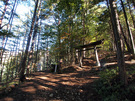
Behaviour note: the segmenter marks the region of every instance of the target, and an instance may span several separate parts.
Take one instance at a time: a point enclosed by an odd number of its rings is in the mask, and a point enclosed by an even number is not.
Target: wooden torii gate
[[[82,51],[85,51],[94,49],[94,51],[97,63],[97,66],[100,66],[100,61],[99,61],[97,49],[102,47],[97,47],[97,45],[99,45],[103,43],[104,39],[101,40],[99,40],[95,42],[92,42],[92,43],[79,46],[78,46],[74,49],[78,50],[79,53],[80,51],[79,55],[80,53],[79,62],[79,66],[82,67],[82,62],[83,58],[82,55]]]

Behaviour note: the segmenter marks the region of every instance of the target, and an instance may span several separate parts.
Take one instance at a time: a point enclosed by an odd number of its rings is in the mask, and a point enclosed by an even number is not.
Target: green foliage
[[[12,58],[11,60],[11,58],[6,62],[8,63],[4,64],[3,78],[2,81],[4,82],[8,81],[14,77],[17,73],[19,68],[18,68],[20,64],[17,63],[17,58]]]
[[[128,70],[127,73],[129,75],[134,75],[135,73],[135,65],[132,66],[130,66],[130,67],[126,69]]]
[[[131,96],[133,96],[130,92],[130,90],[129,89],[125,89],[125,87],[119,82],[118,73],[118,69],[114,69],[110,70],[108,69],[106,70],[101,72],[100,75],[101,79],[100,79],[96,82],[95,89],[97,92],[101,97],[103,101],[128,101],[128,98],[129,100]]]
[[[117,70],[113,69],[112,70],[106,69],[105,72],[103,70],[100,74],[100,77],[103,79],[105,84],[107,84],[111,85],[111,81],[109,81],[116,77],[117,73]]]

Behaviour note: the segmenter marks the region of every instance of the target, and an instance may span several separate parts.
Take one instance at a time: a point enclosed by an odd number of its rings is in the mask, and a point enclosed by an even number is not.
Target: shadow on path
[[[96,73],[92,73],[89,71],[81,70],[83,71],[77,71],[79,72],[60,74],[56,74],[45,72],[37,72],[32,75],[32,78],[28,78],[24,83],[17,87],[11,92],[7,95],[1,96],[1,97],[0,101],[98,101],[98,100],[100,101],[97,96],[93,89],[92,82],[93,84],[93,81],[99,78]]]

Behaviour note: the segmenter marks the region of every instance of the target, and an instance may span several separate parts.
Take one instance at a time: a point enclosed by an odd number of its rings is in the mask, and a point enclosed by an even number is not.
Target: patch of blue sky
[[[106,6],[106,1],[102,2],[101,2],[97,5],[100,5],[102,7],[106,7],[107,5]]]
[[[26,14],[30,15],[31,19],[32,17],[31,11],[35,10],[34,9],[34,5],[35,5],[33,0],[30,0],[26,2],[19,2],[17,8],[15,12],[19,15],[20,19],[19,19],[15,17],[14,16],[13,23],[13,27],[18,25],[21,26],[24,24],[20,21],[26,21],[27,19],[27,18]],[[43,21],[44,23],[48,25],[52,25],[55,21],[51,15],[49,18]],[[20,41],[19,39],[21,46],[20,44],[20,49],[24,48],[23,47],[22,45],[23,43],[23,39],[22,37]],[[9,47],[8,43],[6,46],[6,48],[10,50],[13,49],[13,45],[12,47]],[[19,29],[16,30],[19,30],[21,32],[25,32],[25,29],[23,28]],[[3,10],[4,6],[3,7],[3,2],[0,2],[0,6],[2,7],[1,10]],[[8,22],[8,20],[4,20],[3,23],[4,24]],[[12,39],[9,38],[9,40],[16,40],[14,38]],[[9,43],[10,43],[10,41],[6,42]],[[13,44],[12,41],[11,43]]]

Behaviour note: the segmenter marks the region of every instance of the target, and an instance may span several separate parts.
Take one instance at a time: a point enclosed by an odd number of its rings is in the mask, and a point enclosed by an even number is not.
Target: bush
[[[128,101],[128,97],[129,98],[133,95],[129,93],[131,92],[130,91],[129,89],[125,89],[125,88],[122,83],[119,82],[118,73],[118,69],[111,69],[113,70],[106,69],[106,70],[101,72],[100,75],[101,79],[98,80],[95,84],[95,89],[97,93],[101,96],[102,100],[103,101]]]

